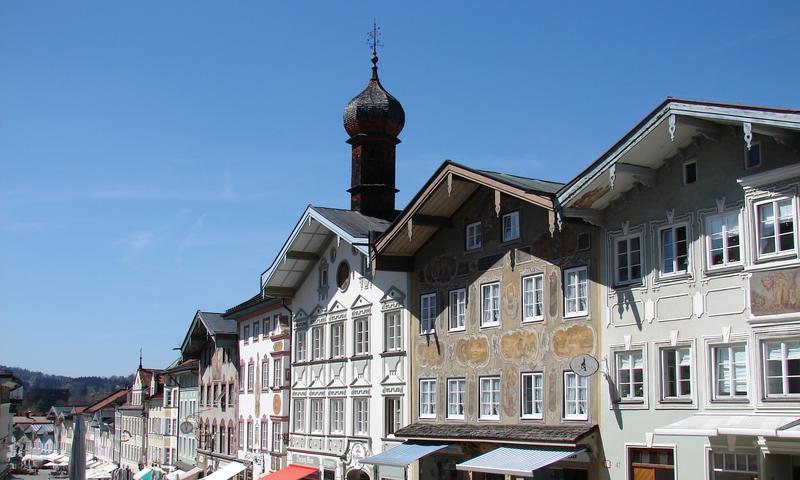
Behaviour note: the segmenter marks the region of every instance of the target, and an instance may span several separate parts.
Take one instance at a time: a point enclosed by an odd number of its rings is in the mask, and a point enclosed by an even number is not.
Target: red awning
[[[280,470],[275,472],[261,477],[260,480],[299,480],[310,474],[315,474],[319,472],[318,468],[296,465],[290,465]]]

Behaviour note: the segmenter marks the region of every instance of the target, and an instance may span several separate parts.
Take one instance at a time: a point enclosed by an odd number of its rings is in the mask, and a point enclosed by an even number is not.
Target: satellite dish
[[[581,354],[574,357],[570,360],[570,367],[573,372],[582,377],[589,377],[599,370],[599,361],[591,355],[587,354]]]
[[[179,427],[180,431],[184,434],[188,434],[192,432],[194,429],[194,424],[190,421],[185,421],[181,423],[180,423]]]

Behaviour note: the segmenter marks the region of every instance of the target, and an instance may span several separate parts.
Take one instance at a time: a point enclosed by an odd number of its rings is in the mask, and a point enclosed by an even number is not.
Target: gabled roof
[[[480,188],[488,188],[507,196],[511,196],[554,212],[554,195],[563,185],[559,183],[495,172],[475,169],[447,160],[437,170],[390,226],[378,240],[376,246],[378,257],[378,268],[382,268],[382,260],[391,257],[412,257],[439,229],[450,225],[451,218],[472,195]],[[555,223],[555,215],[551,214],[551,224]]]
[[[90,413],[94,413],[107,407],[124,403],[127,395],[127,389],[123,388],[111,393],[90,405],[86,408],[85,412]]]
[[[309,273],[314,264],[324,255],[324,250],[331,241],[338,236],[342,240],[348,243],[365,255],[369,255],[368,246],[368,238],[371,232],[382,233],[388,226],[388,221],[364,215],[356,211],[319,207],[309,205],[305,211],[272,264],[261,276],[261,287],[265,295],[276,297],[293,297],[296,290]]]
[[[209,338],[214,342],[220,337],[234,337],[238,336],[238,328],[235,320],[224,318],[221,313],[205,312],[198,310],[195,314],[181,346],[182,357],[185,359],[194,358],[198,355],[201,348]]]
[[[580,216],[580,210],[603,209],[612,201],[637,183],[647,184],[652,181],[654,171],[668,159],[678,155],[699,136],[713,139],[720,135],[723,128],[735,127],[742,137],[743,149],[747,144],[748,132],[770,136],[781,142],[797,143],[800,130],[800,110],[752,106],[671,98],[667,98],[624,136],[559,191],[557,197],[559,204],[564,207],[566,216]]]

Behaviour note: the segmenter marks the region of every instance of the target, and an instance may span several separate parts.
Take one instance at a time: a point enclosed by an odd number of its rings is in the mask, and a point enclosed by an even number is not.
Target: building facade
[[[604,384],[601,393],[601,426],[608,478],[633,480],[638,478],[779,479],[800,478],[800,444],[794,427],[800,418],[800,384],[795,381],[800,354],[800,305],[797,301],[799,263],[797,239],[800,111],[793,111],[668,99],[558,194],[564,216],[578,217],[603,227],[602,274]]]
[[[115,442],[119,447],[120,454],[119,458],[120,466],[129,468],[134,473],[146,467],[149,463],[147,446],[148,432],[148,405],[149,399],[158,393],[158,370],[142,368],[140,363],[130,390],[128,400],[115,411]]]
[[[192,420],[197,415],[199,402],[198,381],[199,376],[198,367],[198,360],[188,359],[176,363],[163,371],[165,386],[165,402],[168,397],[170,402],[175,406],[175,415],[177,428],[172,428],[172,434],[176,440],[177,448],[175,466],[186,473],[192,470],[196,465],[197,440]]]

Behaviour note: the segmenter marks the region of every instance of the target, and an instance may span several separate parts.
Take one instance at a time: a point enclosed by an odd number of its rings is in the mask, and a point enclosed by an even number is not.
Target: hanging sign
[[[574,357],[570,360],[570,367],[574,373],[582,377],[587,377],[592,375],[599,370],[599,361],[591,355],[587,354],[581,354]]]

